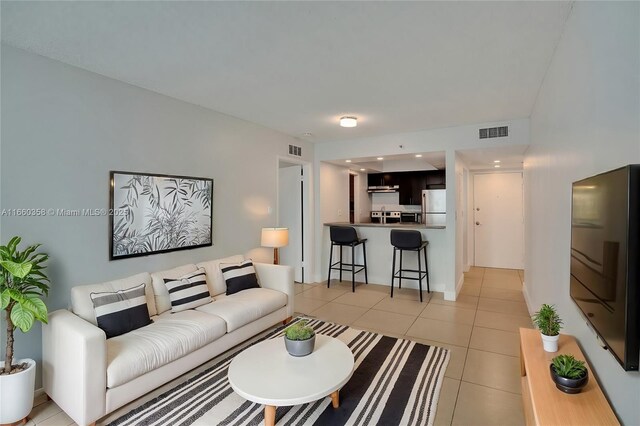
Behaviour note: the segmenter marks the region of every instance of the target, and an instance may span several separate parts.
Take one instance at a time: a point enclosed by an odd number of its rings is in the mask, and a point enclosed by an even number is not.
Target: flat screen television
[[[572,205],[570,279],[570,295],[605,345],[625,370],[638,370],[640,353],[640,238],[640,165],[631,165],[574,182],[572,188]]]

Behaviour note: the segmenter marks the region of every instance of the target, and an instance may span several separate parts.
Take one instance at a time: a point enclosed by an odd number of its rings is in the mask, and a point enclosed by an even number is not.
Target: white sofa
[[[236,263],[243,260],[242,255],[228,258],[187,265],[165,271],[138,274],[124,279],[98,284],[75,287],[71,290],[72,311],[59,310],[50,314],[49,323],[43,327],[43,379],[45,392],[79,425],[91,424],[107,414],[192,369],[279,322],[283,322],[293,315],[294,288],[292,267],[256,263],[255,268],[261,288],[249,289],[227,296],[225,283],[219,268],[219,263]],[[107,340],[105,334],[96,324],[90,293],[127,289],[143,282],[146,284],[147,305],[153,324]],[[176,278],[194,271],[200,267],[205,269],[210,293],[215,301],[198,308],[172,314],[170,301],[163,278]]]

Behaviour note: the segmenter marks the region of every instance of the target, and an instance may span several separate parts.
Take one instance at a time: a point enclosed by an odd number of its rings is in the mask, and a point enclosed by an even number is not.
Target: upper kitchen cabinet
[[[421,205],[421,200],[422,190],[426,189],[428,172],[420,171],[408,172],[397,173],[400,175],[399,202],[400,205]]]
[[[427,177],[427,189],[446,189],[446,170],[436,170],[432,171],[429,171]]]
[[[368,175],[368,186],[389,186],[400,185],[400,178],[397,173],[373,173]]]

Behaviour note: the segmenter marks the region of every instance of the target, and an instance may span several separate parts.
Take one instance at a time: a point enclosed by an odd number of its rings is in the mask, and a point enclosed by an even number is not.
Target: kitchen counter
[[[391,282],[393,247],[390,243],[390,233],[392,229],[409,229],[419,231],[422,235],[423,239],[429,242],[427,250],[431,291],[444,291],[447,284],[450,253],[446,251],[448,234],[444,226],[427,227],[423,224],[407,223],[383,224],[363,222],[351,224],[347,222],[331,222],[324,224],[322,235],[321,258],[321,268],[323,280],[327,277],[329,257],[330,241],[329,225],[348,226],[355,227],[360,238],[367,238],[366,247],[369,283],[389,286]],[[403,254],[403,266],[410,269],[417,269],[416,253],[408,251]],[[402,288],[417,288],[417,281],[403,280]],[[362,250],[359,246],[355,251],[357,263],[362,263]],[[344,260],[350,259],[351,250],[344,250]],[[364,282],[364,274],[357,274],[356,281]],[[351,278],[350,273],[344,273],[342,278],[350,282]],[[332,279],[338,279],[338,272],[333,270]],[[338,249],[334,253],[334,263],[337,259]],[[423,281],[423,288],[426,289],[426,283]],[[400,265],[398,260],[396,268]]]
[[[435,226],[422,224],[412,223],[396,223],[386,224],[366,222],[355,223],[343,222],[332,222],[328,223],[324,223],[325,226],[343,226],[366,227],[388,228],[395,229],[444,229],[447,227],[439,225]]]

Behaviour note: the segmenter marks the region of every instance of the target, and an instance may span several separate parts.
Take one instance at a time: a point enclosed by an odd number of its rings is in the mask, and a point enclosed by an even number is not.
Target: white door
[[[523,180],[521,172],[504,173],[478,174],[474,175],[474,209],[475,249],[475,265],[483,267],[518,269],[523,269],[524,263],[524,234],[523,211]]]
[[[301,177],[302,166],[298,165],[283,167],[279,167],[279,207],[278,211],[279,215],[279,221],[278,226],[289,228],[289,243],[287,246],[280,248],[280,264],[294,267],[295,279],[296,282],[303,282],[302,253],[303,248],[302,223],[302,175]]]

